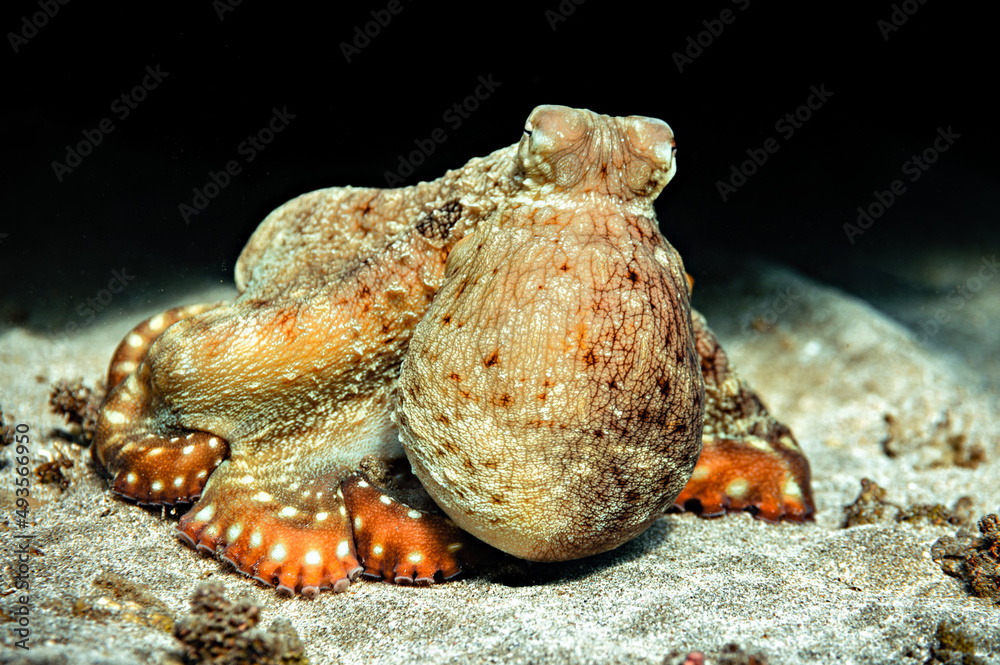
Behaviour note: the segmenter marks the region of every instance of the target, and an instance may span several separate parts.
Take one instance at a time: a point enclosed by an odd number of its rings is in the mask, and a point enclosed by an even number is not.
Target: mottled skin
[[[610,549],[642,532],[667,507],[700,504],[706,514],[746,508],[767,519],[806,519],[812,514],[808,464],[785,427],[770,417],[754,394],[728,370],[726,357],[699,315],[691,313],[682,260],[659,232],[651,202],[675,172],[672,134],[664,122],[645,118],[613,118],[561,107],[538,107],[521,141],[431,182],[394,190],[334,188],[303,195],[274,211],[255,232],[236,265],[237,299],[233,303],[176,308],[145,321],[125,338],[112,360],[93,453],[118,493],[143,503],[194,504],[177,525],[184,541],[285,592],[312,595],[325,588],[344,590],[359,573],[402,583],[427,583],[454,575],[486,549],[454,523],[496,547],[527,559],[564,560]],[[408,476],[401,438],[420,481],[434,501]]]
[[[361,572],[403,582],[458,574],[456,556],[410,556],[424,553],[380,542],[381,549],[398,555],[398,562],[369,552],[363,570],[353,546],[368,514],[385,512],[380,492],[355,480],[345,493],[340,486],[366,455],[387,461],[404,458],[390,418],[390,399],[410,335],[443,280],[445,260],[452,246],[505,196],[514,151],[508,149],[474,161],[434,182],[399,190],[336,188],[306,194],[277,209],[258,228],[239,259],[235,278],[241,295],[231,304],[173,309],[140,325],[118,346],[109,371],[109,392],[100,414],[94,455],[113,477],[113,490],[143,503],[196,503],[178,525],[186,541],[233,563],[240,570],[288,592],[312,594],[326,587],[342,589]],[[464,537],[442,520],[421,519],[419,513],[402,535],[419,541],[422,525],[453,545]]]
[[[520,188],[451,251],[445,283],[415,333],[402,370],[396,421],[415,474],[442,508],[463,530],[517,557],[545,561],[581,557],[611,549],[641,533],[670,506],[690,476],[700,452],[705,391],[691,323],[687,281],[680,257],[659,232],[652,202],[675,173],[672,132],[664,122],[640,117],[614,118],[558,107],[543,107],[533,112],[517,152],[525,172]]]

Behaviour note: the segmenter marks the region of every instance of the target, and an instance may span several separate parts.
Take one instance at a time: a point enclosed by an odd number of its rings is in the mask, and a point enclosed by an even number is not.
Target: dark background
[[[340,46],[389,4],[381,1],[330,9],[244,2],[219,17],[221,2],[195,8],[69,1],[14,53],[9,33],[24,33],[23,19],[40,12],[38,1],[6,3],[2,16],[4,83],[0,281],[3,319],[45,332],[76,318],[75,308],[106,285],[113,271],[125,268],[136,280],[112,305],[116,309],[137,308],[195,284],[230,283],[235,259],[251,232],[270,210],[302,192],[335,185],[384,186],[400,157],[440,127],[448,137],[404,184],[438,177],[446,170],[519,140],[524,120],[536,104],[559,103],[613,115],[647,115],[667,120],[677,136],[679,173],[657,202],[661,226],[698,280],[713,270],[702,257],[725,251],[765,256],[864,295],[867,284],[901,280],[878,266],[955,246],[986,255],[997,252],[998,207],[995,114],[996,57],[987,19],[946,2],[904,3],[914,13],[885,39],[877,21],[891,19],[893,4],[877,1],[864,7],[760,2],[659,3],[645,7],[589,0],[580,5],[552,0],[525,7],[500,3],[451,9],[400,0],[401,11],[347,62]],[[896,179],[903,179],[907,191],[852,245],[842,227]],[[781,147],[725,202],[715,184],[772,136]],[[243,170],[188,224],[177,209],[233,158]],[[915,183],[902,172],[904,162],[932,145],[939,128],[951,127],[961,138]],[[59,182],[52,166],[108,117],[116,128]],[[239,144],[266,126],[275,107],[296,116],[253,161],[240,154]],[[111,109],[115,100],[142,82],[147,66],[169,73],[124,120]],[[774,124],[807,101],[812,85],[834,93],[789,139]],[[480,75],[500,84],[456,130],[442,114],[474,92]],[[727,8],[734,19],[680,72],[672,54],[683,51]]]

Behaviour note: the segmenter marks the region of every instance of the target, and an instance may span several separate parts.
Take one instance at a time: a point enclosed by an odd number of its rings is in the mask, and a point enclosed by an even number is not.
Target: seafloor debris
[[[34,473],[39,483],[46,484],[58,484],[61,490],[66,490],[70,484],[70,478],[63,474],[62,468],[72,468],[74,464],[73,460],[60,456],[52,460],[41,464],[35,468]]]
[[[986,449],[981,441],[973,440],[965,430],[966,424],[949,409],[945,409],[938,420],[933,424],[931,431],[919,433],[906,430],[893,414],[887,412],[884,417],[888,430],[881,444],[886,455],[892,458],[917,448],[933,449],[939,452],[937,459],[930,463],[929,468],[953,466],[974,469],[987,460]]]
[[[950,509],[942,504],[913,504],[905,508],[886,500],[887,491],[869,478],[861,478],[862,489],[856,500],[845,508],[845,518],[843,529],[862,525],[892,522],[914,522],[924,520],[938,526],[949,524],[956,526],[963,526],[972,523],[974,500],[969,496],[960,497],[955,503],[954,507]]]
[[[930,657],[925,661],[925,665],[985,665],[985,661],[975,655],[976,649],[975,641],[960,630],[957,623],[947,620],[943,620],[938,624],[935,636],[935,642],[930,649]]]
[[[729,643],[722,648],[715,657],[706,657],[702,651],[693,651],[684,655],[677,653],[668,654],[663,661],[663,665],[769,665],[766,657],[759,653],[749,653],[745,651],[735,643]]]
[[[990,514],[979,520],[978,527],[983,537],[977,537],[970,529],[960,529],[955,536],[944,536],[934,543],[931,550],[932,559],[940,565],[945,573],[963,580],[967,583],[973,595],[983,598],[987,598],[1000,605],[1000,518],[995,514]]]
[[[286,619],[278,618],[267,631],[257,628],[260,618],[260,608],[250,600],[229,601],[224,595],[224,585],[218,581],[209,581],[197,587],[191,598],[191,614],[179,620],[174,628],[174,634],[185,646],[186,661],[191,665],[209,663],[216,665],[307,665],[308,661],[304,654],[304,647],[293,626]]]
[[[116,573],[105,569],[95,577],[92,583],[99,591],[85,597],[79,598],[74,602],[73,615],[104,623],[115,621],[127,622],[150,627],[167,632],[171,631],[174,625],[174,619],[168,607],[142,585],[135,583]]]
[[[7,446],[13,443],[15,431],[12,426],[8,426],[7,422],[4,418],[2,407],[0,407],[0,445]]]
[[[79,429],[78,433],[82,443],[89,445],[93,438],[96,431],[97,415],[103,395],[103,390],[94,390],[84,385],[82,379],[76,379],[72,381],[62,379],[53,385],[49,400],[52,411],[65,417],[68,422]]]

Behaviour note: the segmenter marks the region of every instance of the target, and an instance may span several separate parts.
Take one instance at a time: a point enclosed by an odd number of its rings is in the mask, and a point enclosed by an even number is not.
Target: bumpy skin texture
[[[511,554],[541,560],[571,559],[612,548],[643,531],[665,508],[702,506],[705,514],[746,508],[767,519],[807,519],[812,511],[808,465],[787,429],[769,416],[757,397],[729,371],[725,355],[699,315],[691,313],[682,261],[658,230],[651,202],[674,173],[673,137],[667,124],[644,117],[614,118],[563,107],[539,107],[531,114],[523,140],[431,182],[393,190],[332,188],[300,196],[274,211],[253,234],[236,266],[236,302],[175,308],[139,324],[113,355],[93,451],[96,462],[112,477],[112,491],[145,504],[191,504],[177,527],[184,542],[231,563],[241,572],[292,594],[344,589],[360,574],[402,583],[428,583],[451,577],[489,550],[470,533]],[[409,475],[400,437],[422,487]]]
[[[460,572],[463,542],[472,541],[443,518],[409,508],[396,510],[389,498],[363,479],[350,476],[366,455],[388,462],[404,458],[389,414],[399,366],[413,330],[443,280],[445,260],[452,246],[506,195],[515,154],[509,148],[472,162],[436,181],[398,190],[334,188],[303,195],[274,211],[258,228],[239,259],[235,276],[241,296],[231,304],[175,308],[142,323],[127,336],[113,356],[109,374],[109,393],[100,412],[94,455],[111,476],[113,491],[145,504],[195,503],[178,524],[184,541],[232,563],[239,570],[287,592],[311,595],[325,588],[343,589],[360,573],[401,582],[428,582]],[[354,546],[365,535],[369,547],[360,563]],[[417,549],[426,541],[442,552]]]
[[[700,452],[705,393],[690,315],[686,276],[679,256],[658,232],[652,201],[675,173],[672,132],[664,122],[640,117],[614,118],[558,107],[543,107],[533,113],[517,151],[525,172],[519,189],[450,253],[445,283],[415,333],[402,370],[396,421],[415,473],[446,513],[463,529],[506,552],[530,560],[549,561],[586,556],[614,548],[641,533],[671,505],[689,477]]]

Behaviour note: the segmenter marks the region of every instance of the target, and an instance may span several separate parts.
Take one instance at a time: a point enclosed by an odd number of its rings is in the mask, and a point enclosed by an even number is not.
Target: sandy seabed
[[[774,663],[926,663],[938,646],[937,629],[945,621],[967,636],[981,662],[1000,663],[1000,606],[974,596],[930,558],[931,545],[956,527],[889,521],[844,529],[844,507],[857,497],[862,476],[876,481],[896,504],[941,503],[951,507],[962,495],[972,497],[975,516],[1000,510],[1000,423],[997,388],[960,353],[919,345],[913,332],[871,305],[779,266],[751,262],[732,273],[742,275],[705,292],[695,288],[695,305],[705,313],[740,371],[778,417],[791,426],[811,462],[818,511],[814,523],[772,525],[739,513],[711,520],[684,513],[665,516],[642,536],[611,553],[571,563],[527,566],[521,575],[491,571],[426,589],[359,581],[343,594],[324,593],[314,600],[287,599],[182,545],[173,535],[176,518],[114,498],[91,465],[87,449],[49,436],[66,425],[47,408],[49,388],[57,379],[81,377],[91,386],[103,378],[111,352],[128,329],[155,309],[101,322],[59,341],[14,326],[0,331],[0,404],[7,419],[30,426],[32,466],[61,453],[74,461],[67,490],[35,484],[30,510],[35,551],[30,559],[30,651],[16,648],[18,592],[0,598],[0,663],[164,663],[181,661],[180,645],[155,617],[182,617],[195,586],[207,579],[222,580],[230,597],[247,596],[260,605],[264,627],[277,617],[288,618],[299,633],[311,663],[644,663],[681,662],[686,651],[703,650],[711,661],[731,642]],[[4,586],[11,583],[15,562],[14,450],[4,449],[0,493],[8,519],[4,525]],[[130,589],[137,606],[116,609],[109,592],[94,584],[110,574]],[[951,463],[972,445],[982,445],[987,461],[969,469]],[[184,293],[179,304],[231,297],[233,290]],[[984,296],[978,306],[992,308],[987,320],[999,320],[1000,298]],[[888,439],[895,457],[884,454]]]

